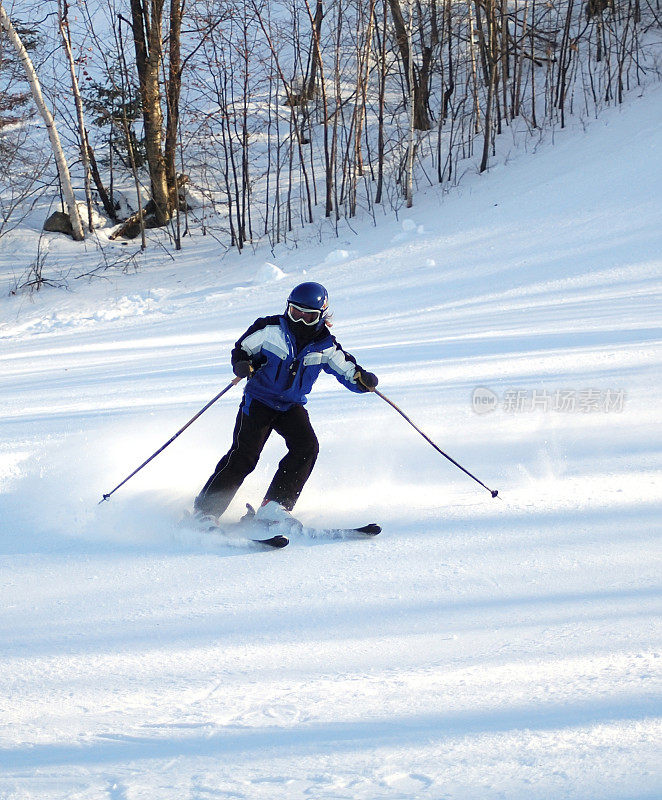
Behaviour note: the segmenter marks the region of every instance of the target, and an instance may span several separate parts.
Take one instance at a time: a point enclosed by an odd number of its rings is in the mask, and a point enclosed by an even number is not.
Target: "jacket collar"
[[[328,328],[324,325],[319,331],[315,331],[314,335],[309,339],[300,339],[296,336],[289,323],[286,315],[280,315],[280,324],[286,336],[287,341],[290,343],[293,355],[298,355],[314,345],[327,339],[330,335]]]

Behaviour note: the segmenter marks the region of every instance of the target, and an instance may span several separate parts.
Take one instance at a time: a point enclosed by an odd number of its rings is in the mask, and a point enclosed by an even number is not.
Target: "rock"
[[[43,230],[50,232],[54,232],[63,233],[73,237],[73,230],[70,218],[68,214],[62,211],[55,211],[44,223]]]

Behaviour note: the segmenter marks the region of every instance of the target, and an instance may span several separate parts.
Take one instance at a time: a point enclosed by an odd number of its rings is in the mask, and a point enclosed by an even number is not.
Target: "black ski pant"
[[[319,450],[319,445],[305,408],[298,404],[285,411],[277,411],[256,400],[251,400],[246,413],[246,397],[240,406],[236,421],[231,448],[220,461],[195,501],[196,511],[220,516],[228,506],[247,475],[255,469],[264,446],[272,431],[276,431],[285,441],[287,452],[281,461],[265,496],[265,500],[274,500],[289,510],[293,508],[314,466]]]

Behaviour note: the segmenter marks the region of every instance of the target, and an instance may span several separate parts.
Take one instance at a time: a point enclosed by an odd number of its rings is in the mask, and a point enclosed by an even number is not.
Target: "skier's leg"
[[[265,495],[265,501],[273,500],[288,510],[291,511],[312,471],[319,451],[319,444],[306,410],[302,405],[296,405],[287,411],[280,414],[272,426],[285,440],[288,452],[280,462],[278,469]]]
[[[247,475],[255,469],[260,455],[273,427],[273,422],[277,412],[254,400],[248,403],[244,397],[240,406],[235,425],[232,444],[230,449],[217,464],[216,468],[195,500],[194,506],[196,511],[220,517],[228,506]]]

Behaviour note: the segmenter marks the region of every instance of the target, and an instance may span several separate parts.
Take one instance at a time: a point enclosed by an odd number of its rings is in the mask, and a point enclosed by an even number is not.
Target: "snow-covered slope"
[[[561,132],[554,143],[482,176],[471,176],[442,200],[432,191],[398,222],[386,218],[337,243],[219,260],[213,242],[196,235],[173,260],[154,248],[141,271],[37,295],[1,299],[0,615],[0,797],[13,799],[352,798],[477,798],[659,798],[662,794],[661,745],[660,534],[662,511],[662,445],[660,441],[662,242],[662,91],[658,88],[595,121],[583,132]],[[96,503],[229,381],[228,350],[256,315],[281,311],[287,291],[304,277],[328,285],[338,340],[380,378],[380,388],[453,457],[501,494],[497,500],[442,458],[377,396],[353,396],[324,375],[308,403],[323,448],[318,465],[296,509],[309,524],[382,522],[384,533],[372,541],[314,543],[295,540],[285,551],[251,554],[181,533],[176,522],[228,444],[240,391],[229,393],[152,464],[101,507]],[[237,518],[245,501],[258,502],[284,449],[275,438],[228,513]],[[12,256],[36,235],[24,229],[4,240],[0,264],[11,283]],[[80,257],[80,247],[56,238],[49,240],[49,265],[63,267]]]

